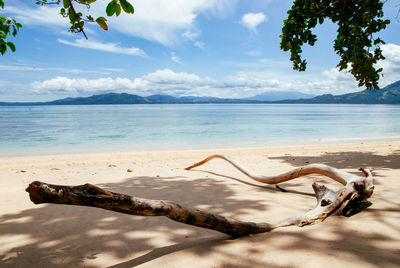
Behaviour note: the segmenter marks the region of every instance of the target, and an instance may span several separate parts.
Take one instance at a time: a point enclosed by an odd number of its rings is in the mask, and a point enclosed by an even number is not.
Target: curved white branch
[[[215,154],[208,157],[201,161],[185,169],[190,170],[196,167],[204,164],[213,159],[218,158],[222,159],[228,162],[251,179],[268,184],[275,184],[291,180],[303,176],[311,174],[317,174],[326,176],[344,185],[340,190],[334,191],[322,185],[315,183],[312,184],[317,200],[317,205],[311,210],[300,216],[290,217],[272,227],[275,228],[292,225],[302,226],[323,221],[327,216],[335,214],[348,216],[353,214],[361,209],[361,203],[372,195],[374,188],[371,170],[362,168],[360,169],[366,177],[361,177],[324,164],[312,164],[296,168],[288,172],[272,176],[262,176],[249,171],[234,161],[222,155]]]
[[[256,174],[249,171],[245,168],[233,160],[223,155],[216,154],[208,157],[201,161],[190,166],[184,169],[190,170],[198,166],[202,165],[211,160],[217,158],[225,160],[231,164],[240,171],[250,178],[254,180],[262,183],[271,184],[276,184],[287,181],[292,180],[299,177],[311,174],[319,174],[330,178],[344,185],[346,185],[350,181],[360,180],[359,176],[343,171],[327,165],[321,164],[312,164],[296,168],[288,172],[272,176],[265,176]]]

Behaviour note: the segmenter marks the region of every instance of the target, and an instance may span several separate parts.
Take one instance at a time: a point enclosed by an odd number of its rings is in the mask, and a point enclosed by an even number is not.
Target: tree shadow
[[[154,261],[171,254],[187,251],[197,256],[207,258],[212,250],[225,257],[221,267],[283,267],[263,255],[266,245],[272,250],[286,251],[288,255],[297,251],[307,251],[324,256],[353,256],[367,263],[378,266],[397,266],[400,262],[400,253],[398,247],[389,249],[381,243],[398,244],[398,238],[380,230],[371,231],[367,225],[359,228],[349,228],[343,220],[363,225],[364,220],[379,222],[378,228],[385,228],[396,233],[400,232],[398,225],[388,219],[388,215],[399,212],[397,203],[382,195],[377,198],[385,204],[378,208],[371,207],[350,219],[335,217],[313,227],[280,229],[269,233],[240,238],[233,242],[246,243],[246,252],[229,252],[223,249],[233,243],[229,236],[213,231],[175,222],[163,217],[148,217],[127,215],[101,209],[62,205],[39,205],[16,214],[0,215],[0,234],[4,241],[9,241],[8,245],[0,245],[0,262],[2,267],[22,267],[28,264],[32,267],[76,266],[95,267],[105,267],[99,260],[108,259],[116,267],[132,267]],[[285,215],[286,211],[295,212],[294,216],[312,208],[316,199],[303,191],[304,183],[284,184],[287,186],[300,189],[295,199],[287,203],[285,199],[286,193],[281,193],[272,188],[249,183],[243,184],[243,180],[234,177],[208,172],[208,174],[233,180],[233,186],[215,178],[199,177],[195,179],[184,177],[131,177],[122,182],[101,184],[99,186],[109,190],[143,198],[171,200],[188,207],[194,207],[242,220],[274,219],[275,215],[268,215],[268,209]],[[327,164],[340,168],[356,168],[365,165],[383,169],[400,169],[398,151],[386,157],[370,153],[349,152],[329,154],[318,156],[295,156],[271,157],[270,159],[284,161],[296,166],[304,165],[304,161]],[[240,191],[251,191],[255,196],[251,201],[240,197]],[[332,234],[327,239],[316,236],[314,232]],[[349,163],[339,159],[356,159]],[[269,242],[278,239],[284,242],[280,243]],[[235,187],[243,187],[238,192]],[[318,176],[312,180],[321,180]]]
[[[396,220],[400,204],[387,195],[384,188],[389,186],[382,183],[380,189],[376,189],[372,199],[376,204],[377,208],[367,206],[363,212],[350,218],[339,217],[329,218],[330,223],[326,225],[325,221],[317,226],[322,229],[317,231],[316,225],[311,230],[306,227],[293,231],[289,229],[280,229],[270,233],[260,234],[250,237],[240,238],[248,241],[247,252],[241,252],[239,264],[234,262],[239,258],[222,249],[230,244],[222,240],[213,247],[202,247],[189,249],[192,253],[202,254],[207,258],[207,252],[214,251],[226,256],[223,260],[233,260],[223,262],[220,267],[246,267],[246,263],[251,263],[251,267],[286,267],[288,264],[282,266],[268,260],[260,261],[266,250],[263,246],[270,240],[281,239],[288,242],[277,248],[282,251],[286,251],[290,254],[297,251],[310,251],[303,253],[330,257],[337,256],[352,257],[357,260],[380,267],[394,267],[400,265],[400,235],[400,228]],[[310,156],[287,155],[278,157],[269,157],[269,159],[285,162],[295,167],[315,163],[323,163],[341,169],[354,169],[356,174],[362,176],[361,172],[356,171],[359,167],[371,167],[375,170],[373,175],[380,178],[374,182],[379,185],[381,180],[393,179],[385,176],[383,170],[400,170],[400,151],[398,150],[386,155],[380,155],[373,152],[350,152],[326,153],[322,155]],[[250,183],[242,179],[204,170],[195,170],[216,176],[226,178],[252,186],[259,191],[266,191],[272,194],[277,190],[271,186],[261,185],[254,183]],[[285,183],[283,187],[296,188],[305,186],[301,183]],[[312,180],[327,183],[321,176],[308,175]],[[291,191],[298,194],[308,194],[303,191]],[[313,234],[315,230],[319,235]],[[280,198],[285,199],[284,195]],[[373,224],[370,228],[369,223]]]
[[[400,149],[388,155],[379,155],[372,152],[358,152],[354,151],[342,152],[327,152],[321,155],[314,156],[310,156],[288,155],[276,157],[269,157],[269,159],[274,160],[278,160],[289,163],[294,166],[302,166],[311,163],[318,163],[330,165],[340,169],[347,169],[345,168],[357,169],[361,167],[371,167],[375,169],[400,169]]]
[[[98,267],[95,261],[99,254],[105,255],[112,259],[132,258],[126,264],[117,267],[130,267],[181,249],[193,247],[203,241],[207,242],[230,239],[229,236],[213,231],[175,222],[163,217],[150,217],[126,215],[96,208],[62,205],[46,204],[14,214],[0,215],[0,234],[11,242],[5,248],[1,250],[0,261],[2,267],[21,267],[29,263],[34,267],[73,266]],[[143,198],[169,200],[174,201],[184,206],[193,207],[236,218],[247,215],[249,210],[265,210],[269,205],[256,202],[237,199],[236,194],[223,183],[209,178],[190,179],[182,177],[132,177],[120,183],[99,184],[99,186],[109,190]],[[212,198],[206,198],[211,194]]]
[[[191,171],[198,171],[210,174],[216,176],[220,177],[225,178],[239,182],[243,184],[249,185],[254,187],[259,190],[264,191],[271,193],[283,192],[296,194],[310,196],[314,197],[315,195],[314,193],[306,192],[302,191],[290,190],[284,188],[279,185],[283,185],[293,187],[299,186],[302,184],[298,183],[293,183],[277,184],[274,186],[262,184],[254,183],[244,180],[240,178],[229,176],[209,171],[205,170],[202,170],[194,169]]]

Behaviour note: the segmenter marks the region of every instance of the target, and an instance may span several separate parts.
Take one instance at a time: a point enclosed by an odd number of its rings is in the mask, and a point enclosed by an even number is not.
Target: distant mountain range
[[[290,100],[305,99],[309,99],[314,97],[317,95],[307,94],[303,93],[294,91],[269,91],[252,97],[246,98],[243,100],[260,101],[269,101],[267,102],[274,101]]]
[[[315,104],[319,103],[324,104],[400,104],[400,80],[379,90],[365,90],[358,92],[340,95],[327,94],[318,96],[291,91],[270,91],[253,97],[240,99],[226,98],[204,97],[184,96],[186,97],[175,97],[167,95],[154,95],[146,97],[124,93],[111,93],[98,95],[94,95],[89,97],[68,98],[47,102],[0,102],[0,106],[16,106],[39,105],[80,105],[103,104],[180,104],[203,103],[294,103]]]
[[[284,103],[305,103],[338,104],[400,104],[400,80],[379,90],[364,90],[360,92],[351,93],[340,95],[325,94],[308,99],[290,100],[284,100],[279,102]]]

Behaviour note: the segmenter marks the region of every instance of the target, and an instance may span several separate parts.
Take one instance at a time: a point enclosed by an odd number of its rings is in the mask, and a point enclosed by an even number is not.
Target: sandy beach
[[[184,151],[100,153],[62,155],[0,156],[0,267],[222,267],[400,267],[400,140],[389,141],[373,141],[342,144],[321,144],[304,146]],[[291,216],[301,215],[315,205],[311,183],[317,180],[338,189],[339,184],[319,175],[311,175],[281,184],[281,187],[298,193],[276,191],[275,186],[265,185],[252,181],[229,164],[219,159],[214,160],[189,172],[183,169],[213,153],[225,154],[258,174],[272,175],[311,163],[321,163],[359,174],[358,167],[373,167],[376,189],[370,200],[373,204],[364,211],[349,218],[334,216],[319,224],[301,228],[296,226],[281,228],[270,232],[234,239],[224,234],[175,222],[163,217],[130,216],[95,208],[48,204],[34,206],[25,190],[29,183],[36,180],[54,184],[75,185],[90,183],[103,187],[108,190],[143,198],[172,200],[186,206],[210,211],[241,220],[274,223]]]

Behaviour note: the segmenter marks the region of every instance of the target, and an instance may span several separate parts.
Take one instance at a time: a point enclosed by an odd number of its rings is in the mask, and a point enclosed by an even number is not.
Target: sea
[[[0,106],[0,155],[22,154],[96,152],[183,150],[278,146],[288,145],[357,142],[386,139],[400,140],[400,105],[291,104],[136,104],[132,105],[83,105],[61,106]]]

